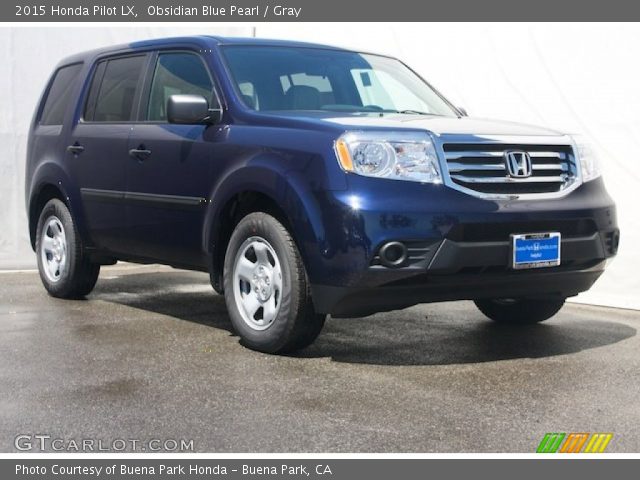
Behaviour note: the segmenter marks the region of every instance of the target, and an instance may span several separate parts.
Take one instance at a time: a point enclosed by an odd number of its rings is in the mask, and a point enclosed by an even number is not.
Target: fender
[[[308,179],[297,169],[278,169],[279,165],[292,165],[273,154],[265,154],[254,158],[249,165],[245,164],[238,165],[223,175],[211,191],[203,229],[203,250],[211,256],[215,247],[214,243],[221,231],[223,219],[221,218],[223,211],[233,197],[244,192],[256,192],[271,198],[286,216],[289,224],[293,230],[292,234],[296,240],[310,277],[313,276],[313,267],[317,262],[317,248],[309,249],[304,246],[309,245],[317,246],[325,236],[320,209]]]
[[[28,196],[27,210],[29,223],[30,239],[33,247],[35,244],[34,231],[36,226],[32,224],[31,211],[34,202],[45,187],[51,185],[60,191],[70,211],[82,238],[88,241],[90,237],[86,226],[85,217],[79,190],[75,185],[67,171],[62,167],[60,163],[53,160],[47,160],[37,166],[33,174]]]

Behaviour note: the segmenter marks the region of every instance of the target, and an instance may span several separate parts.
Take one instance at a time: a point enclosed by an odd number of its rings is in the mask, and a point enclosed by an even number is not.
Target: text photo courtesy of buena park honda
[[[1,26],[0,188],[4,205],[0,212],[0,446],[4,453],[523,453],[539,455],[637,453],[640,449],[640,295],[640,227],[636,206],[640,184],[636,156],[640,143],[640,68],[636,62],[639,24],[451,23],[351,23],[139,24],[135,26],[98,24]]]

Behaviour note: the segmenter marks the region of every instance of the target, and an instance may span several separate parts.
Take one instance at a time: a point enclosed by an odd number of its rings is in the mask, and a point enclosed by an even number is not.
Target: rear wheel
[[[519,299],[498,299],[476,300],[475,303],[481,312],[489,318],[499,323],[520,324],[530,324],[544,321],[554,316],[563,306],[565,302],[565,298],[548,298],[532,299],[523,298]]]
[[[249,214],[240,221],[231,236],[225,257],[224,272],[224,289],[226,303],[233,326],[245,345],[253,349],[270,353],[286,353],[304,348],[315,340],[324,325],[325,315],[316,314],[312,303],[310,290],[303,263],[295,243],[286,228],[274,217],[265,213],[258,212]]]
[[[84,252],[83,244],[74,221],[66,205],[58,199],[53,199],[46,203],[41,212],[37,226],[36,237],[36,248],[38,268],[42,282],[49,294],[55,297],[66,298],[77,298],[82,297],[90,293],[96,284],[101,265],[91,262]]]

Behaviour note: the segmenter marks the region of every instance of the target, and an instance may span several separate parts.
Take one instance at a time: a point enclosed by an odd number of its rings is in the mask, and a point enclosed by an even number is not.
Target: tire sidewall
[[[254,349],[273,352],[282,348],[294,327],[297,315],[297,307],[299,300],[299,279],[294,265],[296,252],[292,251],[289,243],[285,235],[284,227],[274,218],[266,214],[258,214],[254,213],[246,216],[239,222],[231,236],[225,256],[224,269],[224,283],[225,301],[233,327],[243,340],[246,345]],[[260,331],[252,329],[244,320],[237,306],[235,289],[233,283],[233,270],[238,249],[249,237],[260,237],[267,241],[273,248],[278,258],[282,274],[282,288],[279,311],[277,317],[269,327]]]
[[[36,235],[36,245],[37,263],[40,277],[44,285],[48,292],[55,296],[65,296],[72,286],[73,273],[76,269],[79,249],[77,243],[77,237],[73,220],[69,211],[65,204],[59,200],[53,199],[48,202],[41,211],[37,226]],[[60,221],[63,227],[66,241],[66,248],[67,264],[58,281],[53,282],[48,278],[44,272],[45,266],[42,261],[41,245],[44,226],[46,221],[52,216],[57,217]]]

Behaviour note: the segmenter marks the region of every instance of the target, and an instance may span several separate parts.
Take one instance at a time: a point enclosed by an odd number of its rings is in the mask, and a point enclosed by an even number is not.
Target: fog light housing
[[[406,263],[408,256],[407,246],[401,242],[393,241],[384,244],[379,251],[379,255],[380,263],[385,266],[391,268],[398,268]]]

